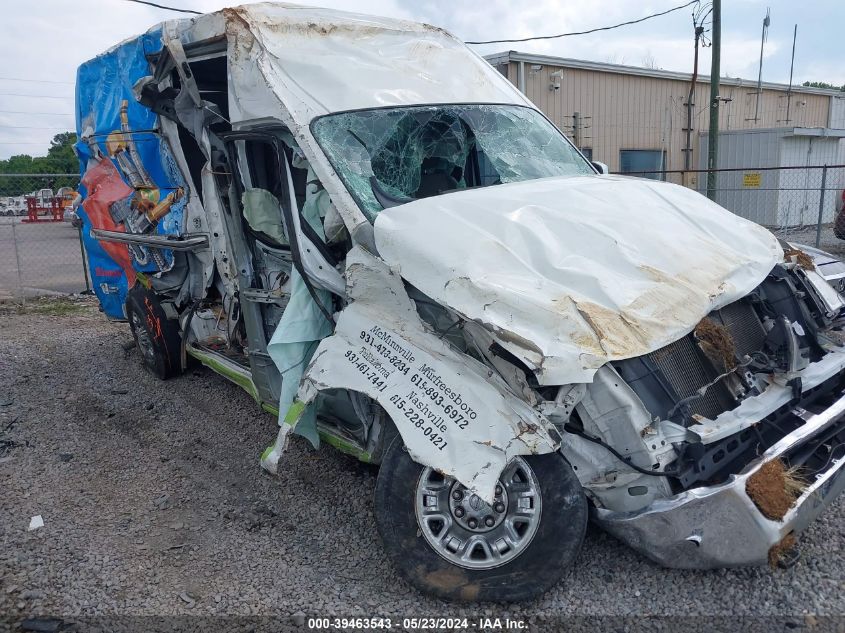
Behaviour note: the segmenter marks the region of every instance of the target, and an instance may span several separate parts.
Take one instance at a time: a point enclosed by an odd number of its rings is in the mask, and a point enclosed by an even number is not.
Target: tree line
[[[802,85],[806,87],[810,87],[826,89],[837,90],[845,92],[845,84],[839,86],[825,82],[812,81],[805,81]]]
[[[0,160],[0,196],[18,196],[30,193],[42,188],[51,188],[55,191],[64,186],[76,187],[80,179],[76,176],[63,177],[37,176],[34,174],[78,174],[80,165],[72,148],[78,138],[74,132],[64,132],[55,135],[52,140],[45,156],[32,156],[25,154],[14,155],[7,159]],[[3,174],[19,174],[23,176],[3,177]]]

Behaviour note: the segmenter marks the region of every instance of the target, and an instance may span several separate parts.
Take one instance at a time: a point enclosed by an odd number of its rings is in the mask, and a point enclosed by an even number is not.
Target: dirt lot
[[[540,625],[564,614],[794,615],[802,627],[815,614],[845,614],[845,503],[841,500],[801,537],[803,557],[790,571],[763,568],[711,571],[675,571],[661,569],[592,527],[574,570],[559,585],[535,602],[519,605],[450,605],[423,597],[399,579],[384,558],[370,509],[376,471],[328,448],[316,452],[297,437],[277,478],[266,474],[258,466],[259,453],[273,440],[275,422],[238,388],[204,368],[163,384],[143,371],[135,351],[125,353],[120,344],[129,339],[128,326],[107,323],[89,302],[30,303],[27,309],[0,308],[0,528],[0,629],[37,614],[72,618],[107,615],[239,615],[304,616],[511,615]],[[42,515],[45,527],[29,533],[27,528],[33,515]]]

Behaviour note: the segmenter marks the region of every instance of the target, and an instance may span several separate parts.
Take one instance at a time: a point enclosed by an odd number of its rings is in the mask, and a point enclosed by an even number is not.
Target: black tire
[[[168,319],[159,301],[154,293],[137,284],[127,295],[126,304],[126,314],[144,366],[157,378],[164,380],[181,373],[181,338],[176,320]]]
[[[491,569],[468,569],[449,562],[438,554],[423,536],[415,511],[415,494],[423,467],[411,460],[401,439],[397,436],[386,451],[377,480],[374,508],[377,526],[387,552],[396,568],[405,579],[424,593],[448,600],[512,602],[526,600],[541,594],[559,581],[574,561],[582,545],[588,520],[588,506],[582,487],[568,463],[559,453],[529,456],[524,458],[538,480],[542,501],[542,510],[538,528],[532,540],[518,556],[505,564]]]

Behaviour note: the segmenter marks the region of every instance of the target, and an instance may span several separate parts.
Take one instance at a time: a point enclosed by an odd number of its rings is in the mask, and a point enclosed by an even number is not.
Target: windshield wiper
[[[376,177],[373,174],[369,179],[370,186],[375,198],[384,209],[402,205],[413,200],[412,198],[406,198],[394,196],[385,191]],[[369,150],[363,140],[351,129],[347,128],[347,132],[352,138],[358,142],[367,153],[368,157],[371,158]]]
[[[371,189],[376,199],[379,203],[385,209],[402,205],[413,201],[413,198],[401,196],[395,196],[385,191],[376,177],[374,175],[369,178]]]

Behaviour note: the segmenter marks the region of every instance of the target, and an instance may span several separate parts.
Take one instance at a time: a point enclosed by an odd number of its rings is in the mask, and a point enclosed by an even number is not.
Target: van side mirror
[[[600,175],[605,175],[609,174],[609,169],[607,165],[601,162],[593,161],[591,164],[597,171]]]

